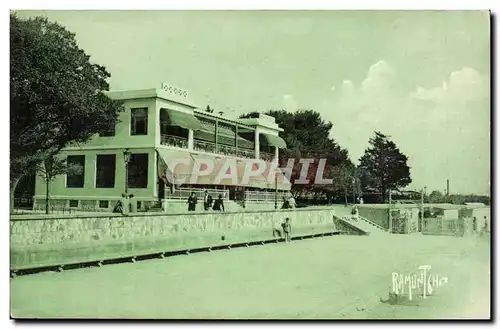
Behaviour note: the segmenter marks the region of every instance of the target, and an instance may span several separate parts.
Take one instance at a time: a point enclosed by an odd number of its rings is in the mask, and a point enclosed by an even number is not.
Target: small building
[[[273,181],[269,182],[264,174],[271,172],[273,160],[277,162],[280,148],[286,148],[286,144],[279,134],[283,129],[276,124],[273,117],[262,115],[252,119],[230,119],[224,116],[199,109],[188,97],[187,91],[162,84],[162,88],[155,89],[115,91],[107,92],[110,98],[123,101],[125,110],[119,116],[119,121],[107,131],[93,137],[85,145],[73,145],[62,150],[61,155],[73,169],[65,175],[58,176],[50,185],[50,204],[53,209],[75,209],[87,211],[111,211],[123,193],[134,195],[132,201],[138,209],[151,208],[165,199],[186,198],[192,190],[200,195],[204,189],[209,189],[214,196],[222,192],[226,199],[236,199],[247,191],[279,191],[281,195],[290,190],[290,184],[280,172]],[[215,173],[199,175],[193,179],[193,167],[200,164],[200,159],[209,159],[216,169],[227,168],[226,161],[236,164],[239,179],[247,160],[261,160],[267,168],[262,175],[245,181],[217,178]],[[45,181],[37,175],[34,199],[34,209],[45,209]],[[189,160],[182,166],[169,166],[179,159]],[[183,183],[174,183],[167,178],[171,176],[178,180]]]

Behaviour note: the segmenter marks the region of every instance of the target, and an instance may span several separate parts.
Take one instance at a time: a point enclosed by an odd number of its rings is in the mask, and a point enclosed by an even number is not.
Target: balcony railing
[[[182,148],[187,148],[188,146],[188,139],[176,136],[175,136],[163,134],[161,136],[161,144],[163,145],[167,145]]]
[[[193,146],[195,151],[202,151],[210,153],[216,153],[216,147],[215,143],[205,142],[207,141],[194,140]]]
[[[273,159],[274,155],[270,153],[260,152],[260,159],[265,160],[263,161],[271,162]]]
[[[254,150],[227,145],[221,144],[217,144],[210,142],[195,139],[193,142],[193,147],[195,151],[200,151],[210,153],[220,154],[228,156],[235,156],[243,158],[248,158],[252,159],[256,156]],[[188,149],[188,140],[185,138],[170,135],[162,134],[161,137],[161,144],[166,145]],[[261,159],[267,161],[271,161],[273,156],[272,154],[265,153],[261,153]]]

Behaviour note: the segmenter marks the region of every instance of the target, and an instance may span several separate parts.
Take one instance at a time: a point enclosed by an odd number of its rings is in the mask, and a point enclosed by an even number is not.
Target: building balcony
[[[221,144],[217,144],[210,142],[195,139],[193,142],[193,149],[196,151],[218,154],[229,156],[234,156],[242,158],[248,158],[252,159],[256,156],[254,150],[227,145]],[[188,147],[188,139],[186,138],[171,135],[163,134],[161,136],[161,144],[180,148],[187,149]],[[263,158],[261,153],[261,158],[268,161],[272,161],[272,156],[266,153],[266,155],[270,156],[269,160],[266,160],[267,158]]]
[[[274,155],[270,153],[262,152],[260,152],[260,159],[265,161],[267,162],[271,162],[273,159]]]
[[[172,146],[180,148],[184,148],[187,149],[188,147],[188,140],[189,139],[176,136],[175,136],[163,134],[161,136],[161,144],[164,145]]]

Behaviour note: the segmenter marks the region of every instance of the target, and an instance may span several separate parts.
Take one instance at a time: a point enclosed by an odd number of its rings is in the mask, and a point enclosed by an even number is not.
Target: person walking
[[[187,204],[188,202],[188,211],[194,211],[196,210],[197,198],[195,192],[192,192],[189,198],[188,199]]]
[[[216,199],[213,206],[213,210],[216,211],[220,211],[225,212],[222,196],[223,195],[219,194],[218,199]]]

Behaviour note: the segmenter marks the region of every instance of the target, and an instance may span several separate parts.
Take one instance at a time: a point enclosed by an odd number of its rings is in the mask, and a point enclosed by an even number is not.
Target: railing
[[[265,160],[263,161],[271,162],[273,159],[274,155],[269,153],[264,152],[260,152],[260,159]]]
[[[197,151],[201,151],[220,154],[228,156],[236,156],[244,158],[254,158],[254,151],[249,149],[237,148],[234,146],[219,144],[198,140],[194,140],[194,149]]]
[[[254,150],[250,150],[246,149],[238,148],[236,152],[236,155],[243,158],[253,158],[255,157],[255,153]]]
[[[195,151],[200,151],[210,153],[220,154],[228,156],[235,156],[243,158],[248,158],[252,159],[256,156],[254,150],[227,145],[221,144],[217,144],[210,142],[195,139],[193,142],[193,147]],[[170,135],[162,134],[161,137],[161,145],[167,145],[187,149],[188,147],[188,140],[185,138]],[[268,162],[272,161],[273,155],[268,153],[260,153],[260,158]]]
[[[187,148],[188,146],[188,139],[176,136],[175,136],[163,134],[161,136],[161,144],[164,145],[168,145],[181,148]]]
[[[204,196],[204,192],[207,191],[210,196],[215,200],[220,194],[224,200],[229,200],[229,191],[221,189],[210,189],[188,188],[179,188],[172,193],[168,192],[165,196],[166,199],[183,199],[187,200],[193,191],[198,199],[202,200]]]
[[[288,197],[288,192],[278,192],[277,195],[273,192],[261,191],[246,191],[245,194],[245,201],[259,201],[274,202],[276,197],[279,204],[280,203],[284,200],[282,199]]]
[[[199,140],[194,140],[193,146],[195,151],[202,151],[210,153],[216,153],[216,147],[215,143],[212,143]]]

